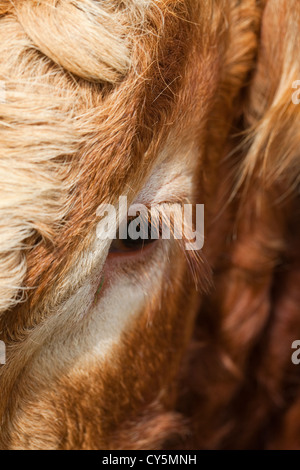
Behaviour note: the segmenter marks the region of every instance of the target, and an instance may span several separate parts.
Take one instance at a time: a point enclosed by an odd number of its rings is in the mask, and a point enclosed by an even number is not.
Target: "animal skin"
[[[0,10],[0,150],[0,339],[6,347],[6,364],[0,366],[0,449],[300,449],[300,368],[291,361],[293,342],[300,339],[300,252],[299,181],[300,109],[293,99],[295,81],[300,80],[300,0],[121,0],[0,0]],[[97,238],[97,209],[102,203],[117,206],[120,196],[127,196],[129,203],[159,204],[179,202],[205,205],[205,245],[200,252],[187,252],[178,240],[159,240],[143,250],[122,253],[111,250],[111,241]]]

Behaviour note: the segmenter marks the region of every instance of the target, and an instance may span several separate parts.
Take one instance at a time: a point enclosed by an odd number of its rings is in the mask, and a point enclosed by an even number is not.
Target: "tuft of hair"
[[[1,214],[0,237],[0,313],[13,306],[24,298],[22,287],[26,270],[26,252],[42,239],[53,244],[55,234],[69,210],[71,202],[68,197],[72,184],[76,185],[76,178],[67,178],[71,164],[84,142],[85,129],[79,129],[78,118],[95,107],[94,96],[98,96],[98,106],[103,86],[116,86],[134,67],[131,59],[134,53],[135,41],[147,34],[149,19],[146,14],[154,8],[157,16],[161,2],[149,0],[98,1],[86,0],[49,0],[45,2],[30,0],[14,2],[1,1],[0,10],[0,209]]]

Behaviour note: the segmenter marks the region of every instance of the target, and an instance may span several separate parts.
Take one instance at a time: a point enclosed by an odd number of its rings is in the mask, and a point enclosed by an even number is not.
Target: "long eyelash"
[[[186,258],[193,281],[197,290],[200,290],[206,293],[210,291],[213,284],[212,277],[212,271],[208,262],[205,256],[199,251],[187,251],[185,248],[185,242],[180,241],[179,246],[182,252],[183,251]]]
[[[153,221],[150,209],[148,211],[148,218],[144,221],[153,226],[161,235],[162,229],[162,225],[164,222],[169,224],[170,230],[170,234],[176,243],[176,245],[184,255],[187,261],[192,280],[194,283],[197,290],[201,290],[205,292],[209,292],[212,286],[212,272],[208,262],[202,252],[203,251],[190,250],[186,250],[186,244],[191,241],[185,235],[185,233],[190,233],[192,228],[194,232],[195,227],[186,227],[185,220],[182,221],[182,239],[175,239],[176,231],[174,217],[176,217],[176,210],[182,214],[183,207],[183,203],[181,204],[172,205],[173,216],[170,219],[170,214],[166,207],[170,208],[170,204],[159,204],[159,217],[156,217]]]

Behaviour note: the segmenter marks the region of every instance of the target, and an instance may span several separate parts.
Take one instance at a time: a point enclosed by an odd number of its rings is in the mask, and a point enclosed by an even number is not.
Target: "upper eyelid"
[[[183,201],[178,199],[174,199],[172,202],[168,201],[167,202],[165,201],[158,203],[150,205],[151,204],[143,204],[148,210],[148,214],[151,215],[151,209],[155,209],[159,210],[160,214],[163,216],[167,216],[168,214],[166,210],[164,210],[164,206],[172,206],[170,207],[177,205],[182,207],[185,205],[183,204],[188,204],[187,200]],[[126,218],[133,220],[138,217],[139,217],[138,213],[136,216],[129,216]],[[137,206],[141,205],[140,203],[136,203],[129,207],[132,208],[136,205]],[[139,212],[138,210],[137,208],[137,212]],[[148,220],[151,221],[151,219]]]
[[[190,199],[186,193],[182,194],[174,195],[171,197],[162,198],[161,196],[157,201],[154,197],[151,201],[139,200],[137,200],[132,203],[130,207],[137,205],[143,205],[147,207],[149,209],[151,209],[151,207],[158,207],[164,205],[168,205],[177,204],[181,205],[188,204],[190,203]]]

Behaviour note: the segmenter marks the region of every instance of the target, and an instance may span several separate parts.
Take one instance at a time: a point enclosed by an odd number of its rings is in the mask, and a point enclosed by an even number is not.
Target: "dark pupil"
[[[152,228],[151,220],[143,220],[137,225],[135,230],[140,236],[136,239],[131,238],[129,233],[129,229],[131,222],[135,219],[128,219],[127,230],[127,239],[122,240],[123,244],[128,248],[135,249],[140,249],[144,246],[149,245],[157,240],[151,238],[151,226]]]

